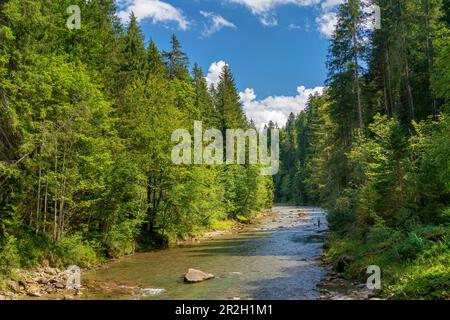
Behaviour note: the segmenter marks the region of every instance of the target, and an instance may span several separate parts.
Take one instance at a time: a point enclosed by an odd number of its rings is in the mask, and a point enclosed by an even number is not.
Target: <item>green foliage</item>
[[[344,194],[340,197],[335,200],[334,205],[329,211],[327,220],[330,224],[330,229],[334,231],[344,232],[348,230],[356,222],[357,218],[355,211],[356,201],[354,192],[352,192],[349,190],[346,195]]]
[[[136,249],[136,240],[138,236],[137,229],[138,229],[136,225],[137,221],[132,219],[113,225],[112,229],[102,236],[105,238],[104,242],[104,246],[108,257],[118,258],[118,257],[134,253]]]
[[[21,227],[17,227],[20,229],[15,229],[17,239],[15,244],[17,248],[20,258],[19,262],[19,266],[24,268],[33,267],[40,264],[44,259],[49,257],[51,252],[53,248],[51,241],[49,241],[47,237],[41,235],[37,237],[33,230],[25,226]]]
[[[59,260],[57,264],[60,264],[66,266],[73,265],[77,265],[81,267],[90,267],[94,266],[99,263],[99,259],[95,250],[92,244],[84,240],[81,234],[76,234],[64,237],[56,246],[55,251],[56,259]]]
[[[248,128],[248,122],[243,112],[231,71],[223,70],[219,87],[208,89],[202,70],[196,64],[192,77],[189,72],[189,60],[175,34],[171,40],[172,50],[161,53],[153,40],[146,50],[143,34],[135,15],[131,14],[128,25],[122,26],[116,14],[115,0],[87,1],[7,0],[0,3],[0,249],[0,268],[3,273],[14,267],[33,267],[46,259],[55,264],[75,264],[87,267],[93,266],[106,257],[117,257],[139,249],[166,245],[167,241],[188,236],[228,222],[228,218],[241,214],[249,216],[272,204],[272,182],[260,175],[257,166],[245,165],[234,168],[236,175],[219,166],[175,166],[170,159],[173,144],[171,136],[174,130],[184,128],[192,131],[194,121],[202,120],[206,128]],[[69,30],[66,26],[66,8],[72,4],[79,5],[83,13],[81,30]]]
[[[436,56],[435,66],[433,70],[432,81],[432,88],[436,96],[441,99],[446,103],[445,107],[449,107],[450,95],[450,89],[448,84],[450,81],[450,67],[448,63],[450,59],[450,47],[448,44],[450,40],[450,30],[447,25],[447,27],[443,27],[436,35],[435,45],[437,53]]]
[[[417,135],[413,140],[412,147],[415,153],[415,164],[417,169],[414,173],[414,180],[415,184],[414,195],[414,201],[420,214],[420,218],[426,222],[437,223],[444,222],[449,223],[447,210],[449,206],[450,184],[450,117],[446,114],[442,114],[437,121],[429,121],[416,125]]]
[[[405,260],[411,260],[416,258],[418,254],[422,251],[423,247],[424,246],[423,239],[419,237],[416,233],[412,232],[411,232],[407,238],[396,246],[396,249],[401,258]]]
[[[393,294],[399,299],[444,299],[449,297],[450,289],[448,284],[450,267],[449,250],[449,241],[450,229],[446,227],[416,227],[414,231],[406,234],[392,228],[377,226],[371,229],[369,233],[361,232],[360,228],[355,229],[344,238],[337,234],[333,234],[329,239],[330,248],[327,252],[326,258],[331,262],[336,264],[340,257],[344,254],[352,254],[356,259],[345,269],[345,275],[350,278],[356,278],[364,282],[366,278],[365,272],[368,265],[377,265],[381,267],[383,290],[385,295]]]
[[[13,236],[6,235],[6,237],[3,242],[3,243],[0,247],[0,275],[9,275],[12,269],[18,267],[20,264],[20,258],[16,244],[16,240]]]
[[[448,239],[446,243],[438,243],[433,245],[422,253],[412,264],[407,266],[396,273],[394,277],[398,280],[392,285],[388,286],[387,291],[392,293],[399,298],[404,299],[448,299],[450,296],[450,249]]]
[[[277,200],[302,204],[314,203],[328,208],[328,217],[331,233],[326,258],[335,265],[344,254],[356,258],[346,267],[345,276],[363,281],[367,278],[365,271],[369,265],[379,265],[383,271],[384,294],[394,293],[399,298],[443,299],[449,296],[450,261],[448,244],[450,196],[449,183],[450,179],[449,82],[449,54],[447,1],[436,0],[418,1],[376,1],[382,11],[382,29],[369,32],[363,27],[365,2],[355,0],[344,3],[339,9],[337,29],[331,40],[328,61],[329,77],[326,92],[322,97],[311,97],[306,110],[296,116],[292,114],[282,132],[281,147],[282,170],[275,180]]]

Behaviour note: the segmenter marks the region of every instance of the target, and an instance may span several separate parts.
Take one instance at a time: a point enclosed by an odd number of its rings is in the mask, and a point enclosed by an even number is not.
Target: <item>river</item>
[[[87,288],[83,292],[82,299],[168,299],[172,300],[187,299],[191,300],[254,299],[296,299],[318,299],[320,295],[317,285],[327,272],[320,264],[320,259],[323,249],[324,236],[328,228],[326,220],[326,211],[316,208],[279,206],[272,209],[273,213],[241,233],[229,235],[195,244],[179,246],[164,250],[137,254],[122,258],[102,269],[88,271],[83,274],[83,285],[87,284]],[[190,267],[216,275],[214,279],[199,284],[185,284],[182,277]],[[319,218],[321,222],[320,228],[318,224]]]

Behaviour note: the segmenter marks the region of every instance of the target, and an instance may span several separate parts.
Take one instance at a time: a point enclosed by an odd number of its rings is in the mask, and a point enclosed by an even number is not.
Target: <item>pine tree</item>
[[[136,16],[132,13],[131,13],[126,35],[124,39],[124,46],[123,51],[125,62],[124,60],[125,65],[122,70],[123,84],[138,79],[143,79],[146,75],[148,67],[147,62],[147,53],[145,49],[144,42],[144,37],[140,28],[138,24]]]
[[[153,75],[153,76],[157,75],[159,76],[166,77],[167,75],[167,70],[164,63],[162,56],[159,51],[155,43],[152,39],[148,48],[147,59],[147,60],[149,71],[149,75]]]
[[[201,68],[195,63],[193,71],[193,87],[194,85],[196,99],[195,104],[197,109],[200,110],[202,119],[207,127],[212,127],[216,126],[217,122],[217,116],[214,109],[213,100],[208,90],[207,83],[205,77]]]
[[[217,89],[216,107],[220,117],[220,128],[225,135],[227,129],[231,129],[246,128],[248,125],[240,102],[240,98],[237,90],[233,76],[228,66],[225,66],[222,71]]]
[[[359,127],[361,133],[364,129],[364,120],[362,107],[361,88],[361,65],[364,54],[364,25],[366,17],[363,11],[363,3],[359,0],[349,0],[340,7],[338,15],[338,23],[334,34],[331,43],[328,62],[329,74],[328,82],[331,88],[331,96],[342,111],[338,111],[347,118],[349,112],[353,115],[350,119],[350,123],[346,124],[347,128],[345,130],[350,131],[354,127]],[[351,118],[357,119],[354,124]]]
[[[169,76],[172,79],[176,78],[181,80],[189,78],[189,73],[188,68],[189,64],[189,60],[186,54],[182,50],[181,44],[175,34],[172,35],[171,44],[172,48],[171,51],[162,53],[164,58],[165,58]]]

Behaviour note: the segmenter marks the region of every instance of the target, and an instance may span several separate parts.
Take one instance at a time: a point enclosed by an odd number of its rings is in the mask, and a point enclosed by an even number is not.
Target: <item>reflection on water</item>
[[[327,228],[325,212],[319,209],[310,208],[274,207],[275,215],[261,222],[260,230],[251,231],[237,235],[232,235],[194,245],[182,246],[154,252],[138,254],[124,258],[105,269],[88,272],[83,275],[83,281],[105,283],[109,282],[126,283],[141,288],[138,293],[125,290],[87,290],[82,298],[89,299],[191,299],[195,300],[220,299],[315,299],[320,296],[315,286],[326,273],[317,260],[321,256],[324,233]],[[184,284],[183,275],[190,267],[216,275],[215,279],[197,284]],[[321,228],[316,224],[321,219]]]

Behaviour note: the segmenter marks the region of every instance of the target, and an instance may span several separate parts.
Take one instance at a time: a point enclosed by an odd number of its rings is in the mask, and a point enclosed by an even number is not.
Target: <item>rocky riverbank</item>
[[[13,271],[14,277],[11,279],[5,280],[1,289],[0,290],[0,300],[13,300],[39,298],[48,295],[52,295],[57,296],[61,299],[73,299],[73,296],[82,295],[82,289],[66,289],[66,285],[68,276],[66,272],[58,268],[53,268],[49,266],[44,266],[31,270],[25,270],[17,269]]]
[[[45,261],[42,266],[29,270],[17,269],[13,270],[13,276],[9,279],[0,282],[0,300],[46,299],[62,299],[69,300],[79,298],[86,289],[92,290],[99,289],[108,292],[126,292],[133,296],[144,296],[153,294],[152,290],[126,283],[107,282],[83,283],[83,287],[77,290],[66,289],[67,276],[67,272],[61,269],[52,267]],[[249,229],[252,225],[257,224],[260,220],[273,214],[272,210],[265,210],[260,214],[245,223],[236,221],[230,230],[220,231],[210,231],[198,236],[176,241],[173,245],[185,245],[198,243],[204,241],[220,238],[228,235],[241,233]],[[94,270],[106,268],[118,259],[114,259],[95,267]]]
[[[182,272],[194,267],[216,274],[217,278],[211,281],[215,283],[222,281],[224,290],[229,290],[230,282],[245,286],[246,277],[256,277],[261,274],[260,288],[251,295],[246,291],[231,290],[225,297],[239,297],[243,299],[274,298],[294,298],[307,285],[307,292],[319,292],[312,298],[324,300],[358,300],[377,299],[376,293],[368,290],[364,284],[352,283],[343,279],[327,265],[319,262],[317,255],[327,229],[325,216],[316,208],[280,207],[273,211],[267,211],[254,220],[247,223],[236,223],[230,231],[218,231],[206,233],[201,236],[182,242],[170,249],[141,254],[108,262],[89,271],[85,270],[81,290],[66,290],[67,273],[63,270],[46,265],[31,271],[16,270],[13,279],[6,281],[0,288],[0,299],[92,299],[146,299],[155,296],[163,298],[190,298],[199,299],[212,296],[203,294],[204,287],[190,287],[188,295],[182,285]],[[295,281],[284,283],[272,283],[266,286],[268,278],[279,279],[277,271],[288,262],[292,271],[299,274],[284,279],[296,279]],[[306,269],[316,278],[311,282],[311,277],[301,278],[304,261],[316,261],[311,268]],[[246,263],[241,265],[241,258],[230,264],[230,258],[246,256]],[[282,289],[280,296],[272,294],[275,285]],[[122,271],[125,267],[132,276],[127,277]],[[285,260],[285,256],[297,257],[294,261]],[[198,246],[185,246],[185,244],[195,244],[201,242]],[[162,280],[158,275],[162,272],[166,274]],[[142,274],[138,282],[135,274]],[[206,255],[198,254],[205,250]],[[223,297],[216,292],[214,296]],[[181,268],[173,267],[182,264]],[[322,220],[322,226],[317,224]],[[274,258],[267,258],[275,254]],[[249,290],[254,290],[252,285]]]
[[[209,231],[202,234],[184,239],[179,239],[174,242],[174,245],[185,245],[198,243],[223,237],[244,232],[252,229],[252,226],[258,225],[262,220],[274,216],[274,212],[270,209],[266,209],[260,213],[248,220],[244,221],[233,220],[233,226],[228,230],[219,230]]]
[[[318,289],[320,293],[320,300],[380,300],[379,291],[370,290],[366,287],[368,286],[364,283],[353,283],[339,276],[339,274],[333,271],[329,268],[328,276],[323,279],[318,285]]]

